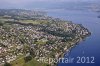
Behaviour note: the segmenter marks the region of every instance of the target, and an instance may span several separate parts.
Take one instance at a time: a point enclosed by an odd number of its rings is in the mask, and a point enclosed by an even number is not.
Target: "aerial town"
[[[78,44],[78,42],[82,41],[83,40],[91,34],[88,30],[89,29],[85,28],[80,24],[75,24],[70,21],[67,21],[61,20],[58,18],[48,17],[50,16],[45,15],[45,12],[35,11],[19,9],[0,9],[0,66],[28,66],[30,63],[30,66],[31,66],[31,62],[36,62],[32,64],[40,63],[41,65],[42,66],[55,66],[56,63],[51,63],[48,61],[45,63],[40,60],[42,58],[48,59],[49,58],[53,58],[57,59],[61,57],[63,57],[64,53],[70,51],[71,48]]]

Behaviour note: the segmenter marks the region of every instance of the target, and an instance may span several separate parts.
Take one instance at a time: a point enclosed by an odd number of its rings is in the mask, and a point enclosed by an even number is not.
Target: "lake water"
[[[98,14],[99,13],[95,12],[87,10],[88,11],[84,10],[69,10],[65,9],[64,11],[64,9],[60,10],[54,9],[56,10],[49,10],[48,13],[49,16],[57,17],[62,19],[72,21],[74,23],[82,24],[84,27],[88,28],[91,33],[92,33],[91,36],[86,38],[85,41],[80,42],[79,45],[78,45],[75,47],[71,49],[71,51],[67,57],[65,53],[65,55],[64,58],[71,57],[75,58],[74,63],[59,63],[58,66],[98,66],[100,65],[99,61],[100,63],[100,18],[97,18]],[[94,62],[96,63],[76,63],[77,59],[75,59],[79,56],[80,57],[89,57],[91,61],[91,57],[94,57]]]

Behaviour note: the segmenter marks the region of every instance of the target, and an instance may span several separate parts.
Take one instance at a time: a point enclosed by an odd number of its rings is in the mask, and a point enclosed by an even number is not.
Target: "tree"
[[[45,43],[48,44],[54,44],[56,42],[53,40],[49,40]]]
[[[5,66],[13,66],[11,64],[6,62],[4,65]]]
[[[3,22],[1,20],[0,22],[0,26],[3,26]]]
[[[32,58],[31,56],[27,56],[24,58],[25,62],[27,62],[33,59]]]

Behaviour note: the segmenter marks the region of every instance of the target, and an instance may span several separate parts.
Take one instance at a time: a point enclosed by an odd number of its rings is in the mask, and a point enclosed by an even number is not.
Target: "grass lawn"
[[[34,59],[33,59],[30,61],[26,63],[25,64],[24,57],[25,56],[19,56],[16,60],[11,62],[12,66],[47,66],[47,64],[45,63],[41,63],[37,61]]]
[[[45,63],[40,63],[37,61],[33,59],[32,60],[24,64],[23,66],[47,66],[47,64]]]
[[[47,41],[44,41],[40,40],[35,43],[36,44],[46,44]]]
[[[46,24],[49,23],[45,20],[34,20],[36,21],[30,20],[19,20],[19,22],[26,23],[38,24]]]
[[[19,56],[16,60],[11,62],[12,66],[23,66],[25,62],[24,59],[24,57],[23,56]]]

